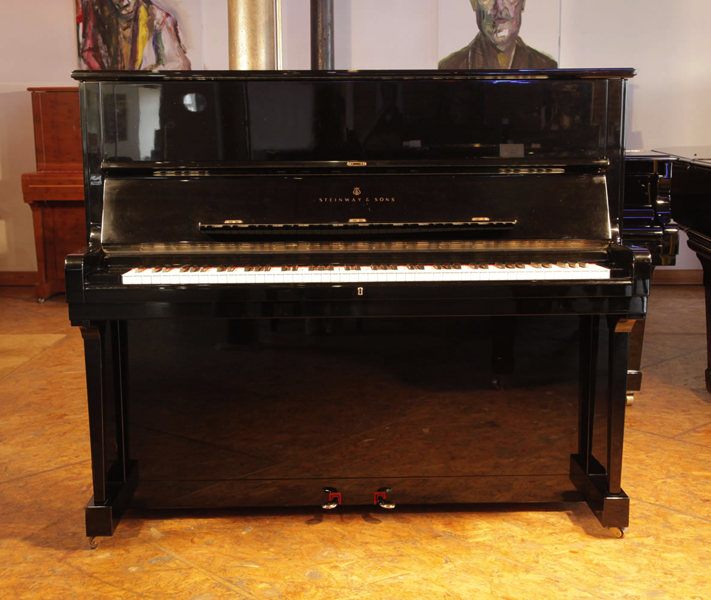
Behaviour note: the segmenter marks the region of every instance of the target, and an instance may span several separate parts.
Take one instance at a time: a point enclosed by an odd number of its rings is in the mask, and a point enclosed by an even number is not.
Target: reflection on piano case
[[[649,251],[621,246],[624,96],[631,70],[482,72],[126,73],[79,72],[84,135],[88,249],[67,259],[67,296],[72,323],[81,327],[85,341],[94,495],[86,509],[87,535],[111,535],[124,507],[211,507],[452,503],[587,501],[604,526],[625,530],[630,502],[620,486],[629,338],[632,325],[645,317],[651,265]]]

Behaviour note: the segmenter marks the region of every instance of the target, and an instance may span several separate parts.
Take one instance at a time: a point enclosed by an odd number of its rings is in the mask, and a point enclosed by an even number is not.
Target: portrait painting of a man
[[[519,34],[521,28],[526,0],[469,0],[476,15],[476,20],[479,31],[470,44],[442,59],[438,65],[440,69],[549,69],[557,67],[557,62],[546,54],[526,45]]]
[[[81,31],[79,55],[84,68],[91,70],[147,70],[160,69],[183,70],[191,68],[191,63],[181,39],[177,20],[175,16],[152,0],[81,0],[79,19],[81,26]]]

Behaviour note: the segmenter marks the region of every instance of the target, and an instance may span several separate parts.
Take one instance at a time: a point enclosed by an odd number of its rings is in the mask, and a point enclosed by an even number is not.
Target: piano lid
[[[440,79],[444,80],[459,79],[495,79],[499,80],[514,79],[628,79],[637,75],[634,68],[608,68],[606,69],[572,69],[526,70],[505,69],[493,70],[402,70],[294,71],[271,71],[267,70],[249,71],[221,70],[207,71],[87,71],[77,70],[72,73],[72,78],[79,81],[155,81],[159,82],[189,80],[218,81],[244,79],[255,80],[286,79],[313,80],[364,79],[385,80],[395,78],[418,79]]]

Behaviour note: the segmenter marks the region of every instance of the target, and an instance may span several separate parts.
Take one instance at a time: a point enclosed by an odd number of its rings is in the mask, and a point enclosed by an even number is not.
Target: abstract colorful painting
[[[202,67],[200,42],[201,20],[200,0],[77,0],[77,33],[80,67],[89,70],[184,70]]]

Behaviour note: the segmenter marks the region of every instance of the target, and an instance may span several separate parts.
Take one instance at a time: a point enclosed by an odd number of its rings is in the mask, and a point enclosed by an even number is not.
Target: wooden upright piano
[[[35,290],[38,300],[43,301],[55,294],[65,291],[64,264],[67,255],[86,244],[81,135],[78,89],[74,87],[47,87],[43,88],[31,88],[37,172],[22,175],[23,200],[31,206],[33,217],[38,274]]]

